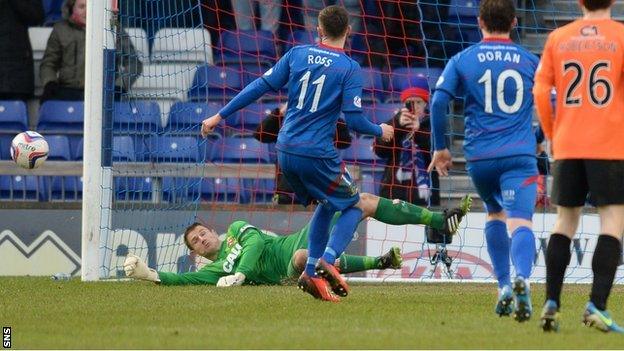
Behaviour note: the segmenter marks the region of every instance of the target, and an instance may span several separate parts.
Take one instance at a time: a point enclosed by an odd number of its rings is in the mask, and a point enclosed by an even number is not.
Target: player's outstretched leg
[[[613,320],[608,312],[606,311],[599,310],[592,302],[588,302],[585,310],[583,316],[583,323],[587,326],[596,328],[601,331],[605,332],[624,333],[624,329],[618,325]]]
[[[379,257],[378,265],[378,269],[386,269],[390,268],[395,269],[400,269],[402,264],[402,259],[399,247],[392,247],[387,253]]]
[[[325,301],[336,302],[340,301],[339,297],[334,294],[331,290],[329,285],[327,281],[322,278],[318,277],[311,277],[304,272],[301,275],[298,280],[298,288],[305,292],[310,294],[317,299],[320,299]]]
[[[510,316],[513,311],[513,293],[510,285],[505,285],[499,289],[499,293],[497,303],[495,308],[495,312],[501,317],[506,316]]]
[[[540,325],[544,332],[559,332],[559,308],[557,305],[556,301],[548,299],[545,303],[543,307],[540,319]]]
[[[465,195],[460,202],[460,206],[455,208],[449,209],[445,209],[443,213],[444,219],[444,226],[441,230],[442,233],[448,235],[453,235],[456,233],[463,218],[469,211],[472,203],[472,199],[469,195]]]
[[[513,286],[514,298],[514,316],[515,320],[519,322],[523,322],[529,320],[531,316],[532,312],[532,306],[530,296],[530,290],[529,283],[523,277],[519,277],[514,280]]]
[[[350,290],[344,278],[338,271],[335,266],[327,263],[324,259],[320,258],[316,266],[316,271],[317,275],[321,277],[327,281],[331,287],[332,291],[339,296],[343,297],[347,296]]]

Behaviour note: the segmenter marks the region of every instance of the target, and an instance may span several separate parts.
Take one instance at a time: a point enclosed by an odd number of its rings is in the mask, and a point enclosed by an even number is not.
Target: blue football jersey
[[[518,155],[536,155],[536,143],[532,128],[533,99],[532,90],[534,82],[534,76],[539,60],[535,55],[509,40],[496,39],[494,40],[485,40],[468,48],[451,58],[436,85],[436,90],[442,90],[454,96],[465,98],[465,130],[464,151],[467,160],[490,159]]]
[[[333,158],[338,156],[334,146],[337,121],[341,112],[354,112],[361,111],[362,76],[359,64],[346,55],[342,50],[320,44],[312,45],[296,46],[289,51],[270,69],[261,77],[276,91],[288,83],[288,106],[282,128],[279,131],[276,148],[283,152],[319,158]]]

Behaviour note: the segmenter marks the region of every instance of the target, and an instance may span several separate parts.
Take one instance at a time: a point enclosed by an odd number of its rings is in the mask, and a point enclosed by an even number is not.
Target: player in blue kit
[[[340,296],[346,296],[349,289],[346,282],[333,265],[351,240],[362,214],[359,204],[360,199],[357,188],[334,147],[334,135],[339,114],[343,112],[349,128],[359,133],[390,139],[393,134],[393,128],[387,124],[378,125],[372,124],[362,115],[361,102],[362,83],[360,65],[344,53],[343,48],[349,32],[348,14],[344,8],[337,6],[328,6],[320,12],[318,29],[321,44],[297,46],[289,51],[266,73],[246,87],[217,114],[203,121],[201,134],[205,135],[214,129],[220,121],[257,99],[270,90],[276,91],[288,84],[288,107],[282,127],[279,132],[276,146],[279,165],[301,203],[305,205],[316,199],[319,203],[312,218],[309,235],[308,258],[305,270],[299,279],[298,286],[303,290],[320,299],[337,302]],[[342,212],[329,236],[330,222],[336,210]]]
[[[533,102],[532,90],[534,75],[539,58],[510,40],[510,31],[517,23],[513,0],[485,0],[480,3],[479,23],[484,39],[454,56],[447,65],[436,86],[431,108],[432,132],[435,151],[429,170],[435,169],[442,175],[448,175],[448,169],[451,164],[451,155],[445,143],[446,121],[446,109],[450,100],[455,96],[463,96],[465,100],[465,131],[464,150],[468,171],[487,210],[485,233],[488,250],[499,286],[499,295],[495,311],[501,316],[513,314],[517,321],[522,322],[530,318],[532,311],[530,296],[529,279],[536,250],[532,222],[536,194],[538,173],[535,154],[536,142],[531,126]],[[512,286],[510,274],[510,253],[516,276]],[[507,232],[511,233],[511,245]]]

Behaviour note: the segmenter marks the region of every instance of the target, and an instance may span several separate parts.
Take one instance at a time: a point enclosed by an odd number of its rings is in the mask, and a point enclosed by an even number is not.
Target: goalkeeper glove
[[[127,277],[138,279],[146,280],[154,282],[160,282],[160,280],[157,271],[148,267],[144,261],[139,257],[130,253],[126,258],[124,262],[124,270]]]
[[[226,287],[237,286],[242,285],[246,278],[245,274],[239,272],[235,273],[236,274],[221,277],[218,281],[216,285],[218,287]]]

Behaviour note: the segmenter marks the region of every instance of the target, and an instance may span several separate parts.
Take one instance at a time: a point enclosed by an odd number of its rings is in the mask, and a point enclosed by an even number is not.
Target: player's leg
[[[467,169],[476,188],[478,193],[485,205],[487,213],[487,218],[484,230],[488,251],[498,283],[498,296],[495,311],[499,316],[509,316],[512,312],[513,308],[512,303],[513,296],[511,288],[510,267],[510,249],[509,240],[506,223],[506,216],[502,206],[501,192],[499,184],[500,178],[500,172],[496,162],[492,160],[482,160],[484,161],[468,162]]]
[[[351,273],[377,269],[399,269],[402,263],[402,259],[399,247],[392,247],[386,254],[376,257],[351,255],[343,254],[340,258],[336,260],[336,265],[339,269],[341,273]],[[289,279],[298,277],[304,270],[307,260],[307,249],[297,249],[294,253],[290,261],[287,274]]]
[[[584,165],[581,160],[557,160],[553,165],[553,182],[552,201],[557,207],[557,219],[553,231],[550,235],[545,258],[546,262],[546,300],[542,311],[540,323],[544,331],[557,331],[559,327],[559,320],[560,298],[565,272],[571,258],[570,245],[577,229],[581,211],[586,199],[588,188]]]
[[[505,170],[501,176],[501,190],[503,201],[503,207],[508,215],[507,224],[508,230],[511,234],[511,243],[510,250],[512,262],[515,268],[516,276],[513,283],[515,312],[513,317],[520,322],[528,321],[532,314],[532,306],[530,296],[530,287],[529,280],[536,251],[535,238],[532,228],[532,220],[537,193],[537,186],[538,172],[535,157],[526,156],[500,159],[500,167]]]
[[[313,167],[315,172],[302,173],[304,183],[310,194],[325,206],[341,213],[335,222],[330,234],[328,242],[322,257],[317,264],[316,272],[327,280],[332,287],[333,291],[340,296],[347,296],[349,288],[345,280],[335,268],[334,263],[337,257],[341,255],[352,240],[354,232],[362,217],[362,210],[356,206],[360,200],[356,185],[345,166],[338,157],[333,159],[325,159],[313,160],[308,167]]]
[[[316,298],[334,302],[338,302],[339,298],[332,293],[326,281],[316,275],[315,266],[322,254],[327,242],[330,223],[334,211],[326,206],[319,205],[316,209],[311,221],[308,237],[308,256],[306,262],[306,266],[303,273],[298,280],[298,287]],[[278,152],[278,162],[287,181],[295,193],[299,201],[305,206],[309,204],[313,198],[302,176],[310,172],[314,172],[313,165],[311,170],[310,167],[314,159]]]
[[[622,255],[622,247],[621,236],[624,231],[624,161],[591,160],[586,162],[586,171],[588,179],[591,202],[596,204],[600,218],[601,233],[597,242],[592,261],[593,281],[590,299],[584,314],[584,321],[586,325],[595,327],[603,331],[624,333],[624,329],[618,326],[611,318],[606,310],[607,302],[613,283],[614,278]]]
[[[468,212],[471,202],[470,198],[463,200],[459,207],[443,212],[435,212],[399,199],[392,200],[367,193],[360,194],[360,202],[359,206],[362,210],[362,218],[371,217],[381,222],[394,225],[417,224],[428,225],[435,229],[446,231],[452,235],[457,229],[460,222],[463,217]]]

